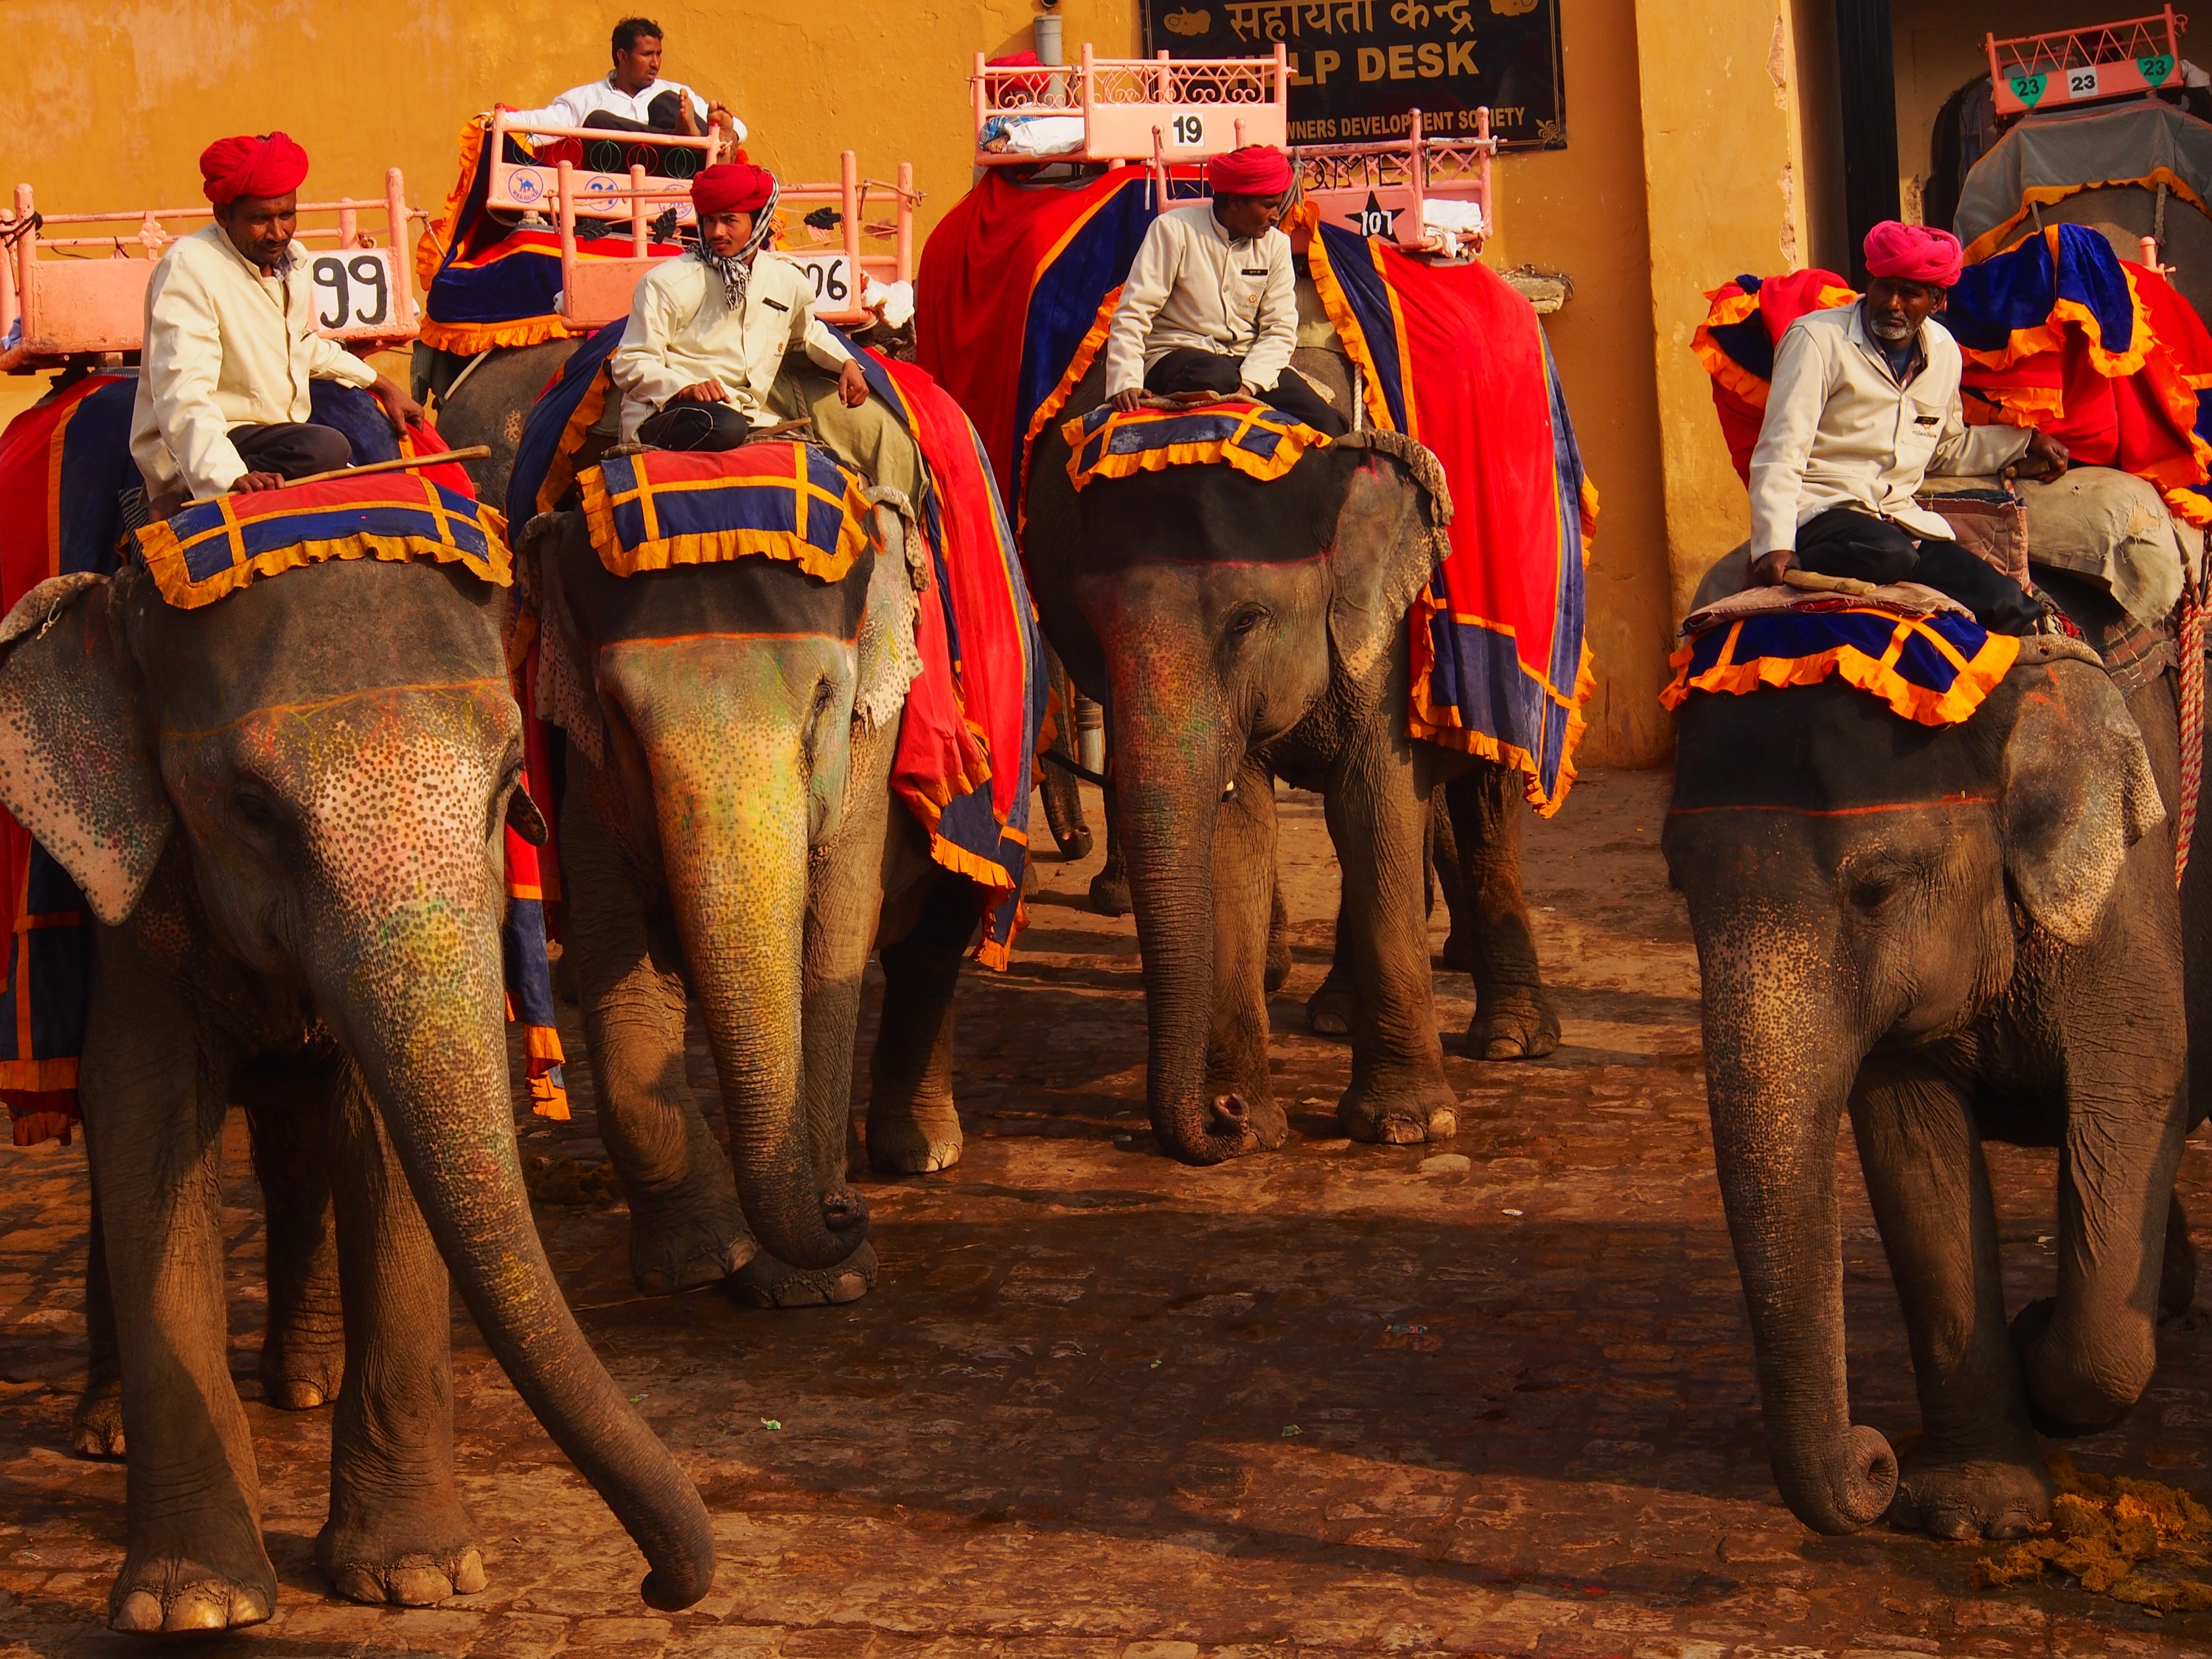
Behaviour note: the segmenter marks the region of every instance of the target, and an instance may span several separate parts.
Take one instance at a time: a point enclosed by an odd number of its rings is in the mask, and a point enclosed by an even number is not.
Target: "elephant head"
[[[811,886],[828,848],[863,802],[879,812],[907,689],[921,666],[914,636],[925,551],[897,491],[871,489],[871,545],[838,580],[823,580],[778,557],[754,556],[617,577],[605,569],[580,514],[540,515],[525,533],[524,561],[541,617],[540,706],[569,734],[572,793],[580,789],[648,891],[665,895],[688,980],[714,1055],[738,1198],[753,1235],[777,1261],[811,1270],[842,1264],[866,1242],[866,1206],[843,1182],[844,1101],[834,1122],[812,1121],[804,1085]]]
[[[1405,697],[1407,612],[1436,568],[1450,504],[1438,465],[1424,448],[1392,434],[1368,433],[1309,453],[1282,478],[1260,483],[1224,466],[1182,466],[1069,489],[1057,435],[1032,461],[1029,526],[1032,580],[1048,631],[1079,684],[1108,707],[1117,821],[1138,923],[1148,1006],[1148,1109],[1161,1145],[1185,1161],[1211,1164],[1256,1145],[1239,1101],[1209,1088],[1208,1042],[1216,1018],[1214,851],[1218,806],[1251,754],[1265,751],[1278,771],[1324,769],[1348,730]]]
[[[1753,1329],[1771,1460],[1782,1496],[1802,1522],[1824,1534],[1851,1531],[1883,1515],[1898,1487],[1898,1465],[1883,1435],[1849,1419],[1836,1170],[1838,1125],[1871,1055],[1892,1063],[1986,1026],[1999,1005],[2045,1023],[2062,953],[2108,935],[2127,895],[2171,906],[2171,848],[2130,852],[2164,813],[2137,728],[2100,668],[2053,655],[2065,642],[2030,640],[2007,678],[1964,725],[1931,728],[1897,719],[1878,700],[1838,681],[1744,696],[1696,695],[1680,712],[1675,792],[1662,842],[1672,882],[1686,897],[1703,980],[1703,1035],[1717,1169]],[[2025,1354],[2029,1397],[2050,1419],[2098,1426],[2130,1404],[2149,1374],[2158,1247],[2153,1237],[2146,1283],[2126,1247],[2068,1238],[2062,1248],[2061,1316],[2067,1341],[2097,1357],[2090,1385]],[[2123,1186],[2152,1184],[2158,1159],[2111,1124],[2085,1126],[2077,1105],[2068,1144]],[[2072,1295],[2106,1269],[2121,1282]]]
[[[169,606],[137,562],[112,579],[61,577],[32,590],[0,629],[0,799],[70,872],[106,927],[129,926],[159,867],[182,893],[194,938],[154,942],[187,960],[242,964],[244,993],[225,1018],[294,1030],[312,1012],[348,1052],[378,1108],[423,1217],[479,1328],[525,1401],[639,1543],[653,1566],[642,1594],[659,1607],[689,1606],[711,1584],[714,1552],[708,1517],[692,1485],[617,1389],[576,1327],[544,1255],[519,1168],[508,1082],[499,927],[504,904],[502,824],[537,817],[519,792],[522,730],[503,668],[501,592],[456,567],[364,561],[313,564],[192,611]]]

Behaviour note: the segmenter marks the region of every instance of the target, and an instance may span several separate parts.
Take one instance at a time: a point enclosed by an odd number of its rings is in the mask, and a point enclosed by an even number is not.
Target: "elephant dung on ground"
[[[330,1510],[315,1554],[337,1589],[359,1600],[419,1602],[482,1587],[481,1555],[453,1486],[448,1274],[524,1400],[635,1538],[653,1566],[642,1592],[657,1607],[689,1606],[710,1587],[714,1544],[698,1494],[593,1356],[554,1282],[523,1190],[511,1115],[500,939],[504,824],[537,821],[518,783],[522,730],[503,667],[503,591],[455,565],[362,560],[310,564],[194,610],[170,606],[136,560],[114,577],[57,577],[24,597],[0,632],[0,799],[68,869],[100,924],[80,1091],[115,1316],[129,1454],[127,1553],[111,1597],[111,1623],[126,1632],[221,1629],[269,1618],[277,1587],[261,1537],[258,1482],[246,1418],[229,1376],[217,1164],[226,1108],[236,1097],[324,1146],[344,1310],[344,1357],[333,1426]]]

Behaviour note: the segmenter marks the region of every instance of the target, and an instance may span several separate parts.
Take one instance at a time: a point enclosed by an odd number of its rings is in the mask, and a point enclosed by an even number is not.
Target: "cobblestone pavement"
[[[2212,1653],[2212,1619],[2157,1619],[2063,1586],[1977,1593],[1971,1549],[1883,1533],[1816,1540],[1779,1505],[1765,1462],[1745,1321],[1713,1177],[1698,1071],[1694,956],[1656,851],[1666,779],[1596,773],[1529,840],[1528,881],[1568,1042],[1544,1065],[1448,1064],[1467,1103],[1448,1148],[1352,1146],[1334,1129],[1346,1049],[1304,1034],[1300,1006],[1322,973],[1334,880],[1316,799],[1285,799],[1297,969],[1273,1006],[1278,1091],[1293,1114],[1285,1150],[1206,1171],[1158,1156],[1143,1119],[1143,1013],[1133,927],[1082,908],[1091,869],[1051,860],[1011,972],[969,971],[959,997],[965,1159],[939,1177],[867,1183],[884,1272],[873,1294],[845,1309],[765,1314],[708,1293],[647,1301],[629,1283],[622,1211],[538,1212],[586,1330],[698,1482],[717,1518],[722,1563],[715,1594],[685,1614],[647,1616],[635,1552],[522,1408],[466,1320],[455,1321],[460,1468],[492,1581],[484,1593],[427,1610],[373,1610],[333,1601],[310,1562],[325,1494],[326,1414],[275,1412],[257,1401],[258,1221],[241,1141],[229,1158],[236,1375],[256,1437],[283,1600],[275,1622],[195,1654],[541,1656],[1201,1656],[1469,1653],[1735,1659],[1766,1655]],[[124,1472],[62,1451],[82,1361],[82,1146],[0,1155],[0,1652],[52,1657],[149,1650],[98,1625],[122,1541]],[[2076,1445],[2081,1464],[2212,1486],[2205,1322],[2170,1326],[2150,1396],[2121,1430]],[[1842,1169],[1855,1416],[1895,1436],[1916,1422],[1904,1339],[1846,1135]],[[2014,1306],[2049,1285],[2050,1158],[1995,1153]],[[574,1123],[530,1129],[532,1149],[594,1162],[588,1067],[577,1063]],[[1448,1050],[1471,1012],[1465,979],[1438,974]],[[2212,1164],[2192,1148],[2184,1180],[2201,1200]]]

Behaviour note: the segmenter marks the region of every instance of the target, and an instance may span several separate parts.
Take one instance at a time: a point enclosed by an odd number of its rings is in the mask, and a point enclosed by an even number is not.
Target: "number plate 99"
[[[313,255],[310,264],[318,332],[337,338],[387,334],[393,328],[395,307],[387,251],[356,249]]]

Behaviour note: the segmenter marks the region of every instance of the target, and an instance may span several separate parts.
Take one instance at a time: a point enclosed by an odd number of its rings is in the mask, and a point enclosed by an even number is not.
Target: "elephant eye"
[[[1891,865],[1855,873],[1850,882],[1849,897],[1854,907],[1864,912],[1877,911],[1887,905],[1905,891],[1910,882],[1911,872]]]
[[[1238,637],[1249,633],[1267,619],[1268,614],[1265,607],[1256,605],[1247,605],[1237,609],[1229,618],[1225,631],[1230,637]]]
[[[231,799],[233,809],[245,822],[258,828],[267,829],[275,827],[279,819],[274,805],[257,790],[240,789],[234,792]]]

